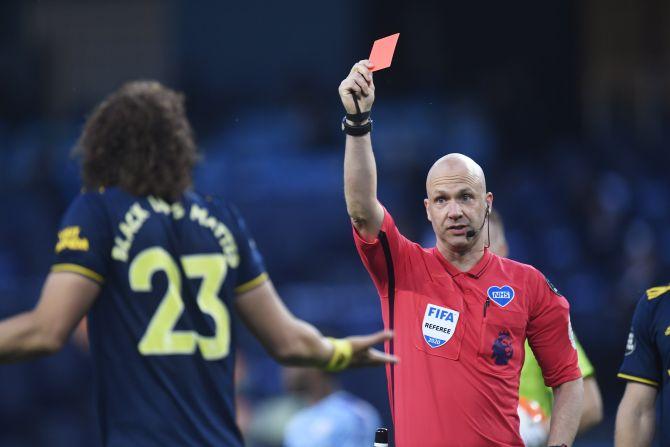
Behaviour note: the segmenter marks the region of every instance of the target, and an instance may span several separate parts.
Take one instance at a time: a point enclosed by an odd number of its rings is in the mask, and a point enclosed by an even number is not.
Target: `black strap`
[[[347,119],[352,122],[356,123],[360,123],[366,120],[370,117],[370,112],[368,111],[369,112],[365,112],[353,114],[346,113],[346,119]]]
[[[355,106],[357,113],[357,114],[361,114],[361,110],[358,103],[357,97],[355,92],[352,92],[352,96]]]
[[[351,114],[347,113],[345,118],[351,121],[351,122],[358,123],[362,122],[369,118],[370,114],[370,111],[365,112],[361,112],[361,110],[357,98],[356,93],[352,91],[352,96],[356,110],[357,114]]]
[[[367,134],[371,132],[373,122],[370,118],[365,124],[359,125],[350,125],[347,121],[347,117],[343,117],[342,122],[342,131],[347,134],[353,136],[362,136]]]

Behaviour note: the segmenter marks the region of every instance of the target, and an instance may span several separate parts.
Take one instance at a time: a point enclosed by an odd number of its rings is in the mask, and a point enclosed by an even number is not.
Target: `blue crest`
[[[498,335],[492,346],[492,353],[491,357],[495,359],[495,365],[507,365],[509,361],[512,357],[514,353],[512,337],[508,331],[501,331]]]
[[[510,303],[514,299],[515,293],[512,287],[505,285],[501,287],[497,286],[492,286],[488,288],[487,293],[488,298],[489,298],[500,307],[504,307]]]

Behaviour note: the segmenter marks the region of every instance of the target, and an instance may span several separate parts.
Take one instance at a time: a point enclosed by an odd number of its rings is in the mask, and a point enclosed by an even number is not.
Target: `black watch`
[[[373,119],[369,119],[368,122],[362,125],[351,125],[347,123],[347,118],[346,116],[342,118],[342,123],[341,127],[342,131],[348,135],[355,136],[362,136],[367,134],[371,132],[373,123]]]

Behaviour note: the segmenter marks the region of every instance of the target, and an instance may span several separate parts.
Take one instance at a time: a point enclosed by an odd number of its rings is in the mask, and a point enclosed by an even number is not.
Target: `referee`
[[[387,367],[388,390],[395,431],[395,445],[399,447],[476,446],[522,447],[517,412],[519,377],[524,358],[524,343],[527,337],[540,363],[546,384],[553,388],[555,398],[548,442],[550,446],[571,445],[577,432],[582,406],[583,388],[574,341],[570,328],[568,303],[536,268],[496,256],[485,247],[486,225],[494,197],[487,191],[484,172],[472,159],[460,154],[449,154],[436,161],[427,175],[425,207],[437,239],[436,247],[427,249],[405,238],[395,225],[390,213],[378,202],[376,170],[370,135],[372,123],[369,117],[374,98],[371,64],[365,60],[356,64],[340,85],[339,93],[347,114],[341,125],[346,135],[344,170],[346,204],[354,229],[354,238],[359,253],[380,295],[384,325],[395,332],[395,338],[385,348],[402,359],[399,364]]]

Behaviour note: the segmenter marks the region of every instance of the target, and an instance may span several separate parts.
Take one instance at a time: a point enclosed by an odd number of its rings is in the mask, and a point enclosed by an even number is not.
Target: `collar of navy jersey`
[[[453,277],[464,274],[478,279],[485,271],[490,264],[493,254],[485,246],[483,256],[471,269],[466,272],[460,271],[447,260],[444,257],[437,247],[433,247],[433,253],[444,267],[447,272]]]

